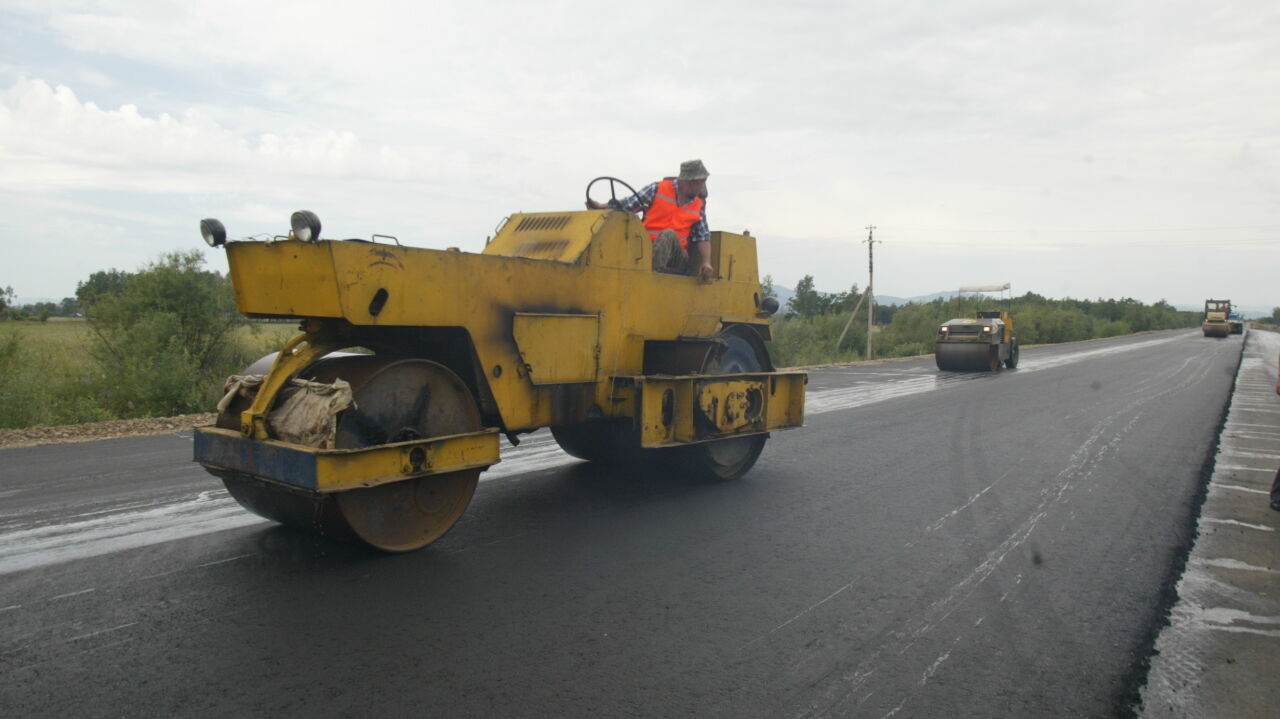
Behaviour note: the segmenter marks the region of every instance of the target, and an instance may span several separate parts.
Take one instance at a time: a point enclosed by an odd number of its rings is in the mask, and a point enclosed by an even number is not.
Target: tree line
[[[115,269],[96,272],[78,284],[75,298],[15,308],[12,287],[0,291],[0,318],[13,321],[0,323],[0,395],[0,428],[210,411],[217,401],[224,378],[274,348],[275,339],[238,331],[249,322],[237,312],[230,278],[205,268],[200,251],[168,253],[134,273]],[[1099,300],[1053,299],[1029,293],[1006,301],[971,296],[875,308],[874,358],[931,354],[937,327],[952,317],[974,317],[979,310],[1003,309],[1011,314],[1020,344],[1064,342],[1199,325],[1201,313],[1180,311],[1163,301],[1148,305],[1131,298]],[[812,275],[799,281],[784,313],[773,319],[770,352],[776,366],[799,366],[866,359],[866,305],[859,308],[857,321],[849,321],[863,294],[855,284],[845,293],[816,292]],[[85,347],[50,350],[25,340],[21,320],[39,321],[58,316],[83,316],[89,329]],[[761,282],[764,296],[776,296],[770,276]],[[1280,321],[1280,307],[1271,319]]]
[[[976,316],[977,311],[1003,310],[1010,314],[1020,344],[1047,344],[1123,335],[1137,332],[1198,326],[1202,319],[1200,312],[1178,310],[1163,300],[1148,305],[1132,298],[1086,300],[1049,298],[1029,292],[1019,297],[999,300],[983,296],[963,296],[898,306],[876,306],[871,359],[931,354],[938,327],[951,318]],[[814,289],[812,276],[805,276],[798,284],[781,318],[775,318],[772,329],[771,355],[778,366],[796,366],[866,360],[866,305],[859,310],[859,320],[849,323],[850,315],[861,294],[855,284],[847,293],[821,293]],[[765,276],[761,288],[766,296],[776,296],[771,276]],[[836,342],[847,326],[847,335],[838,348]],[[1275,308],[1274,317],[1280,320],[1280,308]]]

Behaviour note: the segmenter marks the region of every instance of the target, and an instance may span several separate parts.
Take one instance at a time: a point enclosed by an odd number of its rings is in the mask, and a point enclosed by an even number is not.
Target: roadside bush
[[[848,315],[820,315],[816,317],[775,320],[772,325],[773,341],[769,343],[769,353],[776,366],[801,366],[837,362],[848,362],[861,360],[864,356],[854,348],[865,347],[866,335],[865,324],[860,329],[855,322],[846,336],[839,352],[835,352],[835,343],[848,319]]]
[[[51,425],[101,421],[114,417],[98,403],[94,393],[94,377],[87,375],[77,361],[82,356],[59,345],[35,342],[29,333],[9,329],[0,335],[0,428],[20,428],[40,424]]]
[[[1131,327],[1125,321],[1115,321],[1111,322],[1099,322],[1097,327],[1095,328],[1094,335],[1101,338],[1120,336],[1134,333]]]
[[[126,275],[119,291],[97,299],[89,319],[93,334],[89,348],[102,373],[97,395],[102,406],[119,417],[163,416],[208,411],[216,402],[222,379],[248,363],[248,353],[231,339],[234,329],[246,323],[236,310],[230,282],[218,273],[202,270],[203,256],[197,251],[167,254],[137,273]]]
[[[932,354],[934,350],[933,343],[912,342],[910,343],[900,344],[890,347],[886,354],[882,355],[888,357],[909,357],[928,354]]]

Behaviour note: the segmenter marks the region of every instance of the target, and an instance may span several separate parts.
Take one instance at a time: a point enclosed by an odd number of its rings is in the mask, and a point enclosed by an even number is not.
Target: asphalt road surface
[[[928,359],[812,371],[806,428],[773,436],[754,470],[741,480],[719,483],[602,468],[563,456],[545,432],[533,435],[484,476],[466,516],[444,539],[420,552],[390,557],[283,529],[241,511],[212,476],[190,462],[190,436],[170,435],[0,451],[0,716],[695,716],[704,717],[1113,716],[1136,698],[1150,647],[1185,557],[1240,353],[1242,342],[1181,331],[1023,350],[1021,367],[994,374],[939,373]]]

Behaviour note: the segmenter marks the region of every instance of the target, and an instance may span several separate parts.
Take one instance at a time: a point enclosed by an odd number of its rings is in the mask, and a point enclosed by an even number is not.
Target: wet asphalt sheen
[[[214,479],[190,463],[190,437],[174,435],[0,451],[0,716],[239,716],[1102,717],[1126,713],[1146,675],[1146,661],[1184,561],[1241,352],[1241,338],[1213,339],[1182,331],[1023,350],[1021,368],[992,375],[938,374],[930,358],[812,371],[808,427],[774,435],[754,471],[738,481],[717,483],[571,462],[536,434],[486,476],[463,520],[436,545],[409,555],[384,556],[281,529],[240,512]]]

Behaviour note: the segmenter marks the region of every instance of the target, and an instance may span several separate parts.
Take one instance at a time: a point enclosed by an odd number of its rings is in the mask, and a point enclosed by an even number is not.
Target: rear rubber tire
[[[631,427],[631,420],[600,420],[569,425],[551,427],[553,437],[562,450],[574,457],[589,461],[608,464],[620,464],[640,457],[641,450],[638,439]]]
[[[673,457],[682,467],[690,468],[703,477],[719,480],[732,480],[740,477],[750,470],[760,456],[769,434],[760,434],[743,437],[710,441],[672,450]],[[729,328],[717,336],[726,343],[721,351],[712,353],[702,369],[703,374],[711,375],[762,372],[770,365],[766,349],[752,331]]]
[[[691,471],[699,476],[721,480],[735,479],[748,472],[757,460],[769,434],[718,440],[673,448],[645,449],[640,446],[640,437],[630,420],[601,420],[551,428],[553,436],[563,450],[574,457],[604,464],[643,464],[657,466],[666,465],[681,471]],[[753,331],[730,328],[716,336],[723,343],[708,356],[700,367],[681,368],[681,372],[711,375],[766,371],[770,367],[767,352]]]
[[[1019,346],[1016,337],[1012,339],[1008,358],[1005,362],[1005,366],[1010,369],[1013,369],[1017,367],[1019,359]]]

